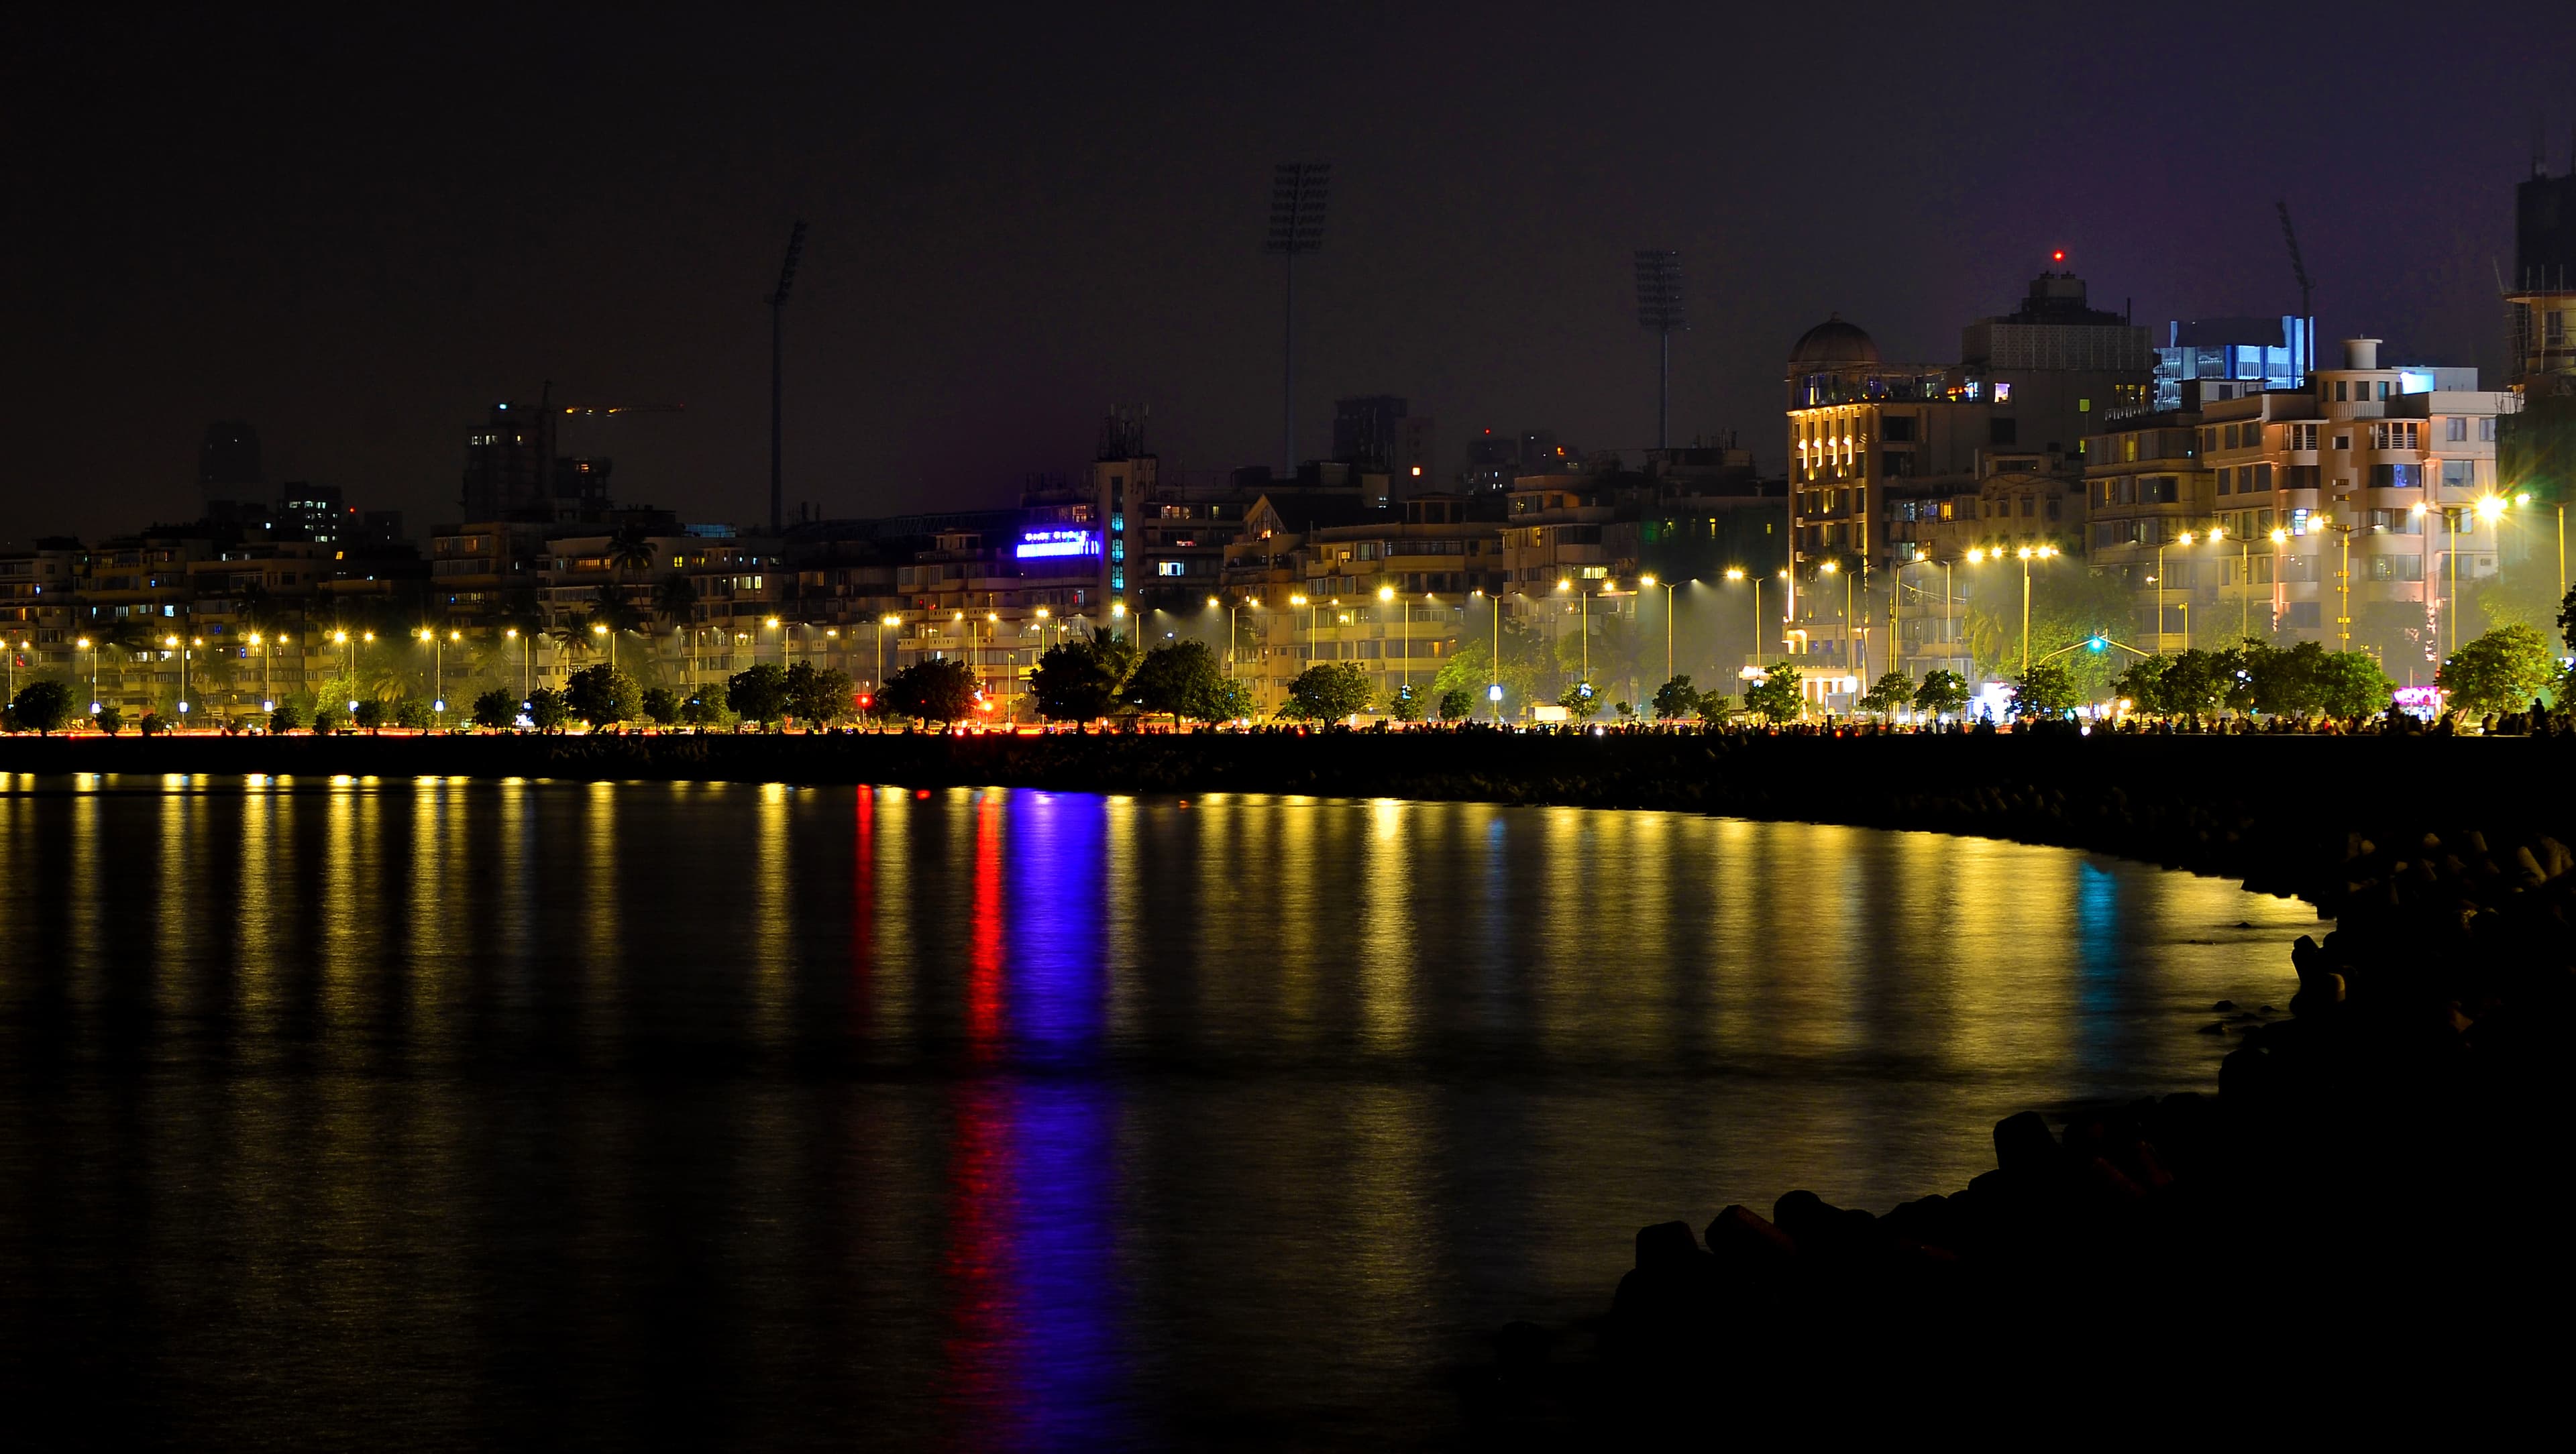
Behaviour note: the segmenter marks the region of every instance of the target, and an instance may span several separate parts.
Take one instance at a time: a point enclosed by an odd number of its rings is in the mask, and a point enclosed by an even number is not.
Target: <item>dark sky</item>
[[[1776,468],[1778,363],[1802,329],[1838,309],[1897,357],[1954,361],[1960,323],[2010,307],[2049,248],[2065,247],[2102,305],[2133,299],[2139,321],[2295,307],[2273,199],[2296,212],[2325,339],[2368,330],[2411,360],[2499,364],[2503,321],[2490,270],[2510,264],[2510,195],[2543,118],[2552,171],[2567,167],[2576,54],[2563,7],[2282,7],[1393,7],[1215,6],[1026,14],[951,6],[901,32],[865,6],[840,19],[510,12],[325,28],[233,19],[22,22],[0,67],[6,118],[4,535],[107,532],[193,511],[195,449],[208,419],[249,418],[265,440],[271,477],[324,479],[423,525],[453,515],[463,435],[501,397],[684,403],[688,412],[604,423],[583,443],[619,458],[620,494],[710,520],[766,513],[767,294],[793,217],[812,221],[789,324],[789,494],[837,515],[1008,501],[1026,473],[1079,466],[1107,405],[1147,401],[1166,462],[1204,470],[1276,454],[1279,270],[1258,252],[1273,161],[1330,159],[1335,181],[1325,254],[1301,268],[1302,451],[1322,451],[1335,393],[1401,392],[1438,419],[1445,463],[1473,429],[1548,426],[1587,448],[1652,442],[1652,341],[1634,325],[1629,252],[1644,245],[1684,250],[1694,329],[1674,347],[1676,435],[1738,430]]]

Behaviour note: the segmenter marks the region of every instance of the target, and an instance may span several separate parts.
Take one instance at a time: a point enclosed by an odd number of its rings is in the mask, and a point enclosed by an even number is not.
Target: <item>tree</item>
[[[527,713],[533,726],[541,733],[559,733],[575,717],[566,693],[554,688],[536,688],[527,699]]]
[[[936,657],[905,668],[891,675],[878,695],[889,714],[945,725],[971,718],[976,698],[976,680],[972,669],[964,661]]]
[[[596,731],[633,718],[639,713],[640,691],[634,679],[621,670],[602,664],[574,672],[567,681],[565,695],[571,712]]]
[[[1930,671],[1914,692],[1913,701],[1918,711],[1935,717],[1956,715],[1963,712],[1971,698],[1968,682],[1962,674],[1945,668]]]
[[[1711,690],[1699,696],[1695,704],[1696,713],[1705,724],[1721,724],[1734,714],[1733,698],[1721,691]]]
[[[1141,655],[1120,636],[1102,636],[1064,641],[1042,654],[1029,682],[1040,716],[1054,721],[1088,721],[1109,715],[1118,705],[1129,680],[1141,663]]]
[[[298,703],[290,699],[280,700],[269,716],[269,730],[273,733],[289,733],[306,725],[306,713]]]
[[[679,705],[680,720],[687,725],[700,728],[723,725],[724,709],[716,702],[709,700],[704,693],[694,693]]]
[[[2389,707],[2395,684],[2367,652],[2342,651],[2325,654],[2317,669],[2316,688],[2319,709],[2339,720],[2374,715]]]
[[[138,723],[138,729],[142,736],[148,738],[166,733],[169,729],[166,720],[156,711],[147,710]]]
[[[1691,716],[1698,708],[1701,697],[1693,686],[1690,674],[1679,674],[1659,686],[1651,699],[1651,705],[1655,718],[1660,721],[1668,721]]]
[[[62,728],[73,716],[74,700],[71,688],[61,681],[40,678],[19,689],[11,705],[20,727],[36,730],[42,737]]]
[[[685,575],[674,573],[663,580],[655,590],[653,612],[675,629],[693,619],[698,597],[693,585]]]
[[[489,730],[503,730],[513,725],[519,712],[519,702],[516,695],[498,687],[481,693],[474,699],[471,709],[472,720],[479,726]]]
[[[432,707],[424,700],[415,697],[404,699],[393,707],[393,724],[406,729],[427,730],[434,726],[435,718]]]
[[[1475,703],[1474,694],[1462,686],[1453,686],[1439,693],[1437,703],[1438,716],[1443,721],[1459,721],[1472,717]]]
[[[1804,704],[1800,669],[1789,661],[1774,662],[1761,681],[1749,683],[1744,693],[1745,710],[1760,715],[1767,723],[1793,720],[1801,714]]]
[[[2128,586],[2114,574],[2094,575],[2080,562],[2062,557],[2048,562],[2031,561],[2028,659],[2033,661],[2096,636],[2120,637],[2136,608]],[[2007,557],[1991,568],[1963,577],[1963,593],[1970,598],[1965,627],[1975,666],[1992,679],[2018,671],[2024,659],[2021,562]],[[2063,661],[2082,698],[2109,696],[2115,669],[2107,653],[2075,652]]]
[[[353,714],[353,726],[372,733],[379,732],[388,720],[388,705],[382,700],[370,697],[361,699]]]
[[[784,681],[789,715],[813,727],[823,726],[851,712],[855,685],[847,673],[836,668],[818,669],[806,662],[800,662],[788,668]]]
[[[2524,625],[2511,625],[2492,630],[2463,645],[2437,670],[2436,681],[2451,705],[2476,713],[2518,711],[2528,705],[2556,676],[2559,664],[2537,629]]]
[[[91,719],[94,726],[103,733],[110,736],[119,735],[125,723],[121,710],[112,705],[102,705]]]
[[[646,622],[645,614],[628,601],[622,589],[612,584],[602,584],[596,588],[591,608],[583,625],[586,630],[606,625],[610,634],[639,631]]]
[[[2314,710],[2321,704],[2323,664],[2326,654],[2318,643],[2305,640],[2285,649],[2249,642],[2242,648],[2241,697],[2253,709],[2280,715],[2300,715]],[[2232,691],[2223,694],[2233,706],[2239,693]]]
[[[774,663],[758,663],[727,678],[725,703],[738,718],[757,723],[765,730],[787,713],[785,670]]]
[[[1857,704],[1862,710],[1876,712],[1884,717],[1912,704],[1916,694],[1916,684],[1908,674],[1900,670],[1892,670],[1883,674]]]
[[[1213,685],[1205,702],[1203,720],[1212,722],[1235,721],[1251,717],[1258,707],[1257,697],[1249,683],[1236,678],[1221,678]]]
[[[1571,718],[1579,722],[1588,721],[1600,711],[1604,700],[1589,682],[1578,681],[1565,688],[1558,697],[1557,705],[1565,709]]]
[[[2562,638],[2571,654],[2576,654],[2576,587],[2570,587],[2561,601],[2556,623],[2561,628]]]
[[[2016,713],[2023,716],[2055,716],[2073,709],[2082,698],[2072,674],[2059,663],[2034,663],[2024,676],[2013,684],[2011,690]]]
[[[1327,722],[1348,718],[1366,709],[1373,695],[1366,674],[1356,666],[1346,662],[1318,662],[1299,674],[1288,685],[1289,702],[1283,713],[1312,721]]]
[[[1421,720],[1424,710],[1423,702],[1410,685],[1401,683],[1389,693],[1385,709],[1386,714],[1401,722],[1409,723]]]
[[[1507,618],[1500,629],[1501,655],[1498,668],[1491,639],[1479,634],[1461,640],[1458,649],[1443,661],[1430,687],[1433,693],[1443,695],[1454,689],[1467,690],[1474,702],[1486,702],[1491,685],[1504,687],[1504,699],[1497,707],[1510,712],[1538,696],[1546,657],[1544,639]]]
[[[1157,646],[1145,654],[1121,693],[1123,700],[1145,713],[1172,715],[1176,723],[1185,716],[1206,719],[1211,711],[1215,689],[1225,678],[1209,646],[1196,640],[1173,640]]]
[[[629,527],[620,531],[610,539],[606,554],[612,569],[621,576],[649,571],[655,562],[656,556],[648,536],[640,528]]]
[[[644,690],[641,699],[641,713],[658,726],[667,727],[674,725],[680,721],[680,701],[669,688],[657,686]]]

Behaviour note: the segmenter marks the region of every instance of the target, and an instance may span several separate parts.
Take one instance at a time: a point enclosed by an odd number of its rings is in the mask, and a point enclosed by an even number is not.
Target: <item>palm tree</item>
[[[593,640],[588,621],[584,618],[567,615],[545,631],[545,635],[552,640],[560,660],[563,653],[569,652],[579,656],[591,650]]]
[[[607,550],[607,557],[613,571],[622,577],[631,571],[638,574],[650,571],[657,558],[649,539],[639,528],[629,527],[611,538]]]
[[[676,628],[692,619],[699,596],[685,574],[674,573],[663,580],[653,596],[653,613]]]
[[[612,633],[640,630],[645,621],[644,614],[626,600],[621,591],[613,585],[604,584],[597,588],[587,625],[606,625]]]

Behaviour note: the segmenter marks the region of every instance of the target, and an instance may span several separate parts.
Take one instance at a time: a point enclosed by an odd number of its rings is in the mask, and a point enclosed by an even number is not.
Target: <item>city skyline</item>
[[[165,24],[51,38],[16,102],[39,145],[10,165],[57,224],[6,244],[42,290],[22,303],[13,397],[47,425],[13,452],[0,536],[104,532],[193,514],[195,453],[208,420],[249,419],[267,444],[271,480],[315,479],[425,527],[454,517],[463,436],[495,401],[536,396],[686,403],[686,414],[597,424],[583,447],[619,460],[619,495],[709,520],[766,516],[765,295],[791,218],[814,220],[787,338],[787,498],[838,516],[894,513],[945,499],[1004,504],[1027,475],[1081,462],[1105,407],[1150,402],[1156,450],[1193,471],[1267,461],[1277,432],[1277,286],[1259,246],[1269,166],[1284,157],[1331,158],[1336,182],[1325,249],[1300,269],[1299,452],[1324,453],[1335,396],[1394,393],[1438,420],[1444,470],[1476,428],[1549,428],[1588,447],[1642,447],[1655,431],[1655,350],[1634,326],[1633,250],[1677,248],[1690,278],[1692,330],[1673,337],[1675,441],[1736,431],[1776,473],[1779,361],[1828,312],[1860,322],[1892,356],[1945,360],[1960,322],[2004,310],[2053,250],[2137,321],[2295,311],[2296,289],[2271,208],[2288,199],[2317,285],[2320,338],[2375,334],[2398,356],[2502,371],[2505,339],[2489,265],[2511,259],[2510,184],[2529,173],[2535,120],[2552,172],[2566,168],[2571,60],[2510,44],[2504,24],[2409,73],[2447,100],[2440,126],[2398,125],[2377,105],[2336,129],[2337,77],[2365,65],[2376,30],[2362,11],[2321,35],[2281,13],[2232,22],[2226,47],[2185,25],[2146,37],[2029,16],[1812,35],[1622,17],[1578,34],[1504,18],[1473,28],[1426,18],[1353,39],[1324,20],[1277,38],[1202,18],[1103,33],[918,34],[859,59],[852,37],[588,33],[540,22],[520,56],[461,67],[472,32],[197,31]],[[103,98],[137,87],[164,100],[222,96],[193,134],[145,133]],[[2009,78],[2062,121],[2034,128],[2005,91],[1903,82],[1921,76]],[[2403,177],[2410,226],[2386,227],[2390,196],[2328,179],[2356,168]],[[2272,109],[2317,121],[2307,146],[2255,122]],[[1264,91],[1265,75],[1348,78]],[[1720,39],[1732,64],[1691,65]],[[2240,116],[2228,97],[2278,98]]]

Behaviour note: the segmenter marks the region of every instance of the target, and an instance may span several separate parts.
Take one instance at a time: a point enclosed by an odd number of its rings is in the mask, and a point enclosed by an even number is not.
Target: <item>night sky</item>
[[[1272,162],[1335,164],[1325,253],[1300,268],[1302,453],[1323,452],[1336,393],[1398,392],[1438,419],[1444,468],[1474,428],[1552,427],[1585,448],[1652,443],[1653,341],[1634,324],[1629,253],[1649,245],[1683,250],[1694,329],[1674,345],[1675,436],[1738,431],[1776,469],[1779,362],[1800,331],[1837,309],[1900,358],[1953,362],[1961,323],[2011,306],[2050,248],[2065,247],[2102,307],[2133,300],[2137,319],[2290,311],[2297,303],[2272,204],[2288,197],[2314,279],[2322,338],[2378,333],[2401,359],[2500,365],[2504,322],[2492,270],[2511,267],[2510,197],[2543,121],[2551,171],[2567,167],[2576,52],[2563,6],[2260,8],[1771,7],[1394,9],[1200,6],[1099,18],[941,7],[937,28],[885,29],[874,6],[836,20],[505,13],[319,28],[235,19],[21,21],[0,68],[7,117],[4,536],[109,532],[194,513],[196,444],[210,418],[246,417],[262,434],[271,479],[321,479],[424,527],[453,516],[463,436],[499,398],[686,404],[567,439],[618,457],[619,494],[706,521],[766,514],[768,293],[794,216],[812,228],[790,315],[788,495],[837,516],[1008,502],[1026,474],[1079,467],[1107,405],[1146,401],[1167,468],[1269,462],[1276,451],[1280,278],[1260,250]]]

